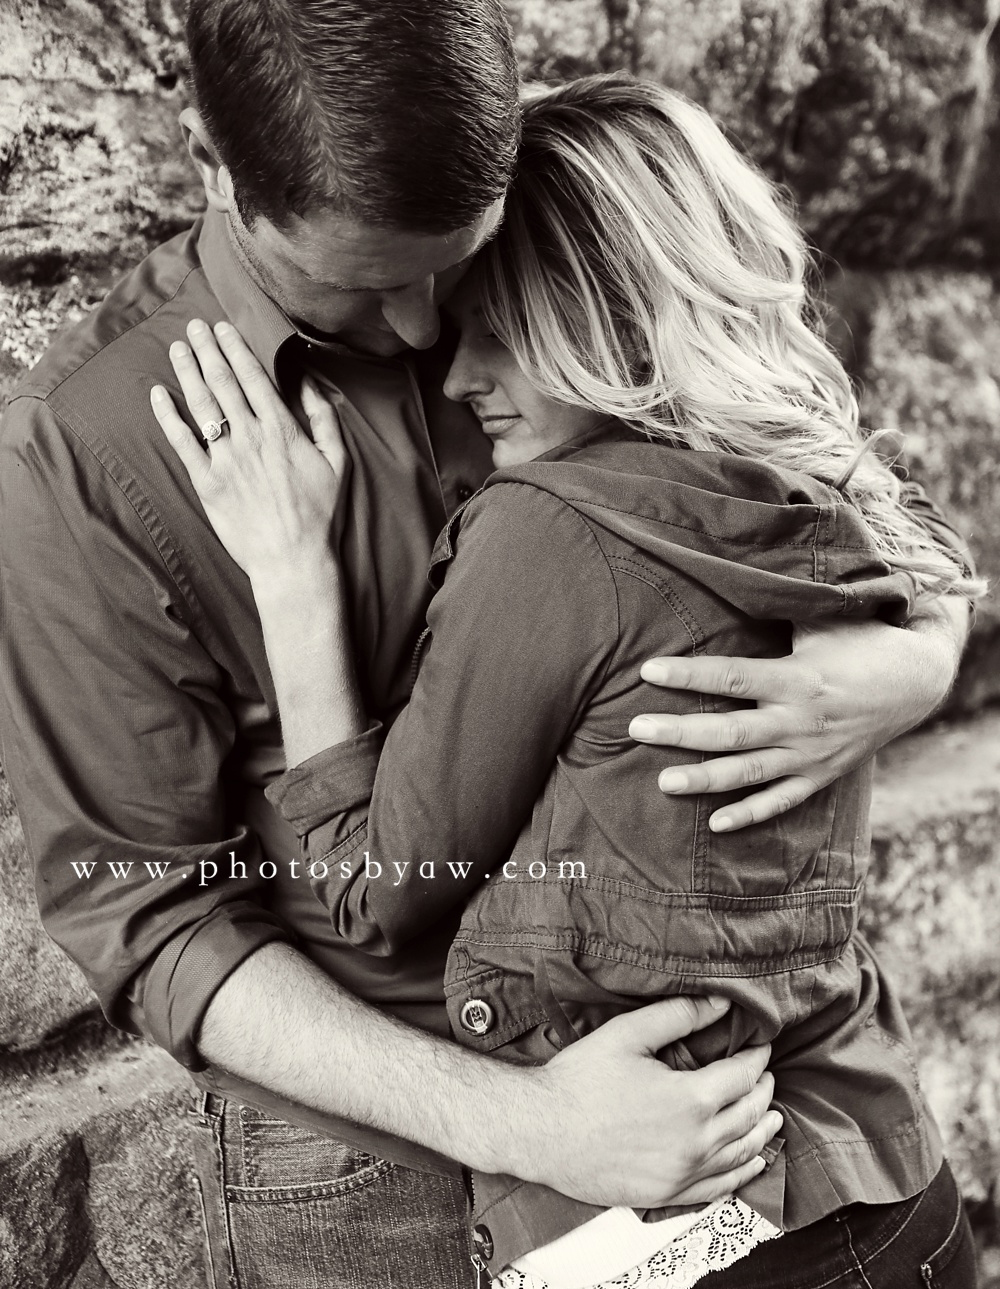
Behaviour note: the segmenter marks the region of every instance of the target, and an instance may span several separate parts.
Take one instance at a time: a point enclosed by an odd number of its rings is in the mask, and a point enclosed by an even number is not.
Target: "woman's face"
[[[551,449],[572,440],[608,418],[603,413],[562,403],[541,392],[527,377],[510,351],[491,333],[479,306],[479,295],[474,279],[462,282],[444,307],[460,329],[460,342],[443,389],[449,399],[468,403],[482,424],[483,431],[493,442],[493,462],[498,467],[530,461]]]

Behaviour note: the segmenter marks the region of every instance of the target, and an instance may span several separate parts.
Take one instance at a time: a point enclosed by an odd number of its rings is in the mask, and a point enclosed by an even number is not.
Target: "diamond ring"
[[[210,443],[214,442],[220,438],[228,427],[228,420],[224,418],[221,422],[212,420],[206,423],[201,429],[202,434],[206,442]]]

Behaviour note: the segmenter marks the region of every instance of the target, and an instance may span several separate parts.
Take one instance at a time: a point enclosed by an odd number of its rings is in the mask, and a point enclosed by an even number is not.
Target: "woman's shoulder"
[[[431,559],[431,582],[438,587],[451,564],[459,560],[467,567],[474,564],[478,572],[491,577],[506,575],[521,577],[529,573],[539,578],[566,575],[593,585],[595,569],[606,572],[606,561],[595,527],[572,500],[559,494],[561,489],[549,486],[553,480],[514,468],[493,473],[479,491],[460,507],[440,534]]]

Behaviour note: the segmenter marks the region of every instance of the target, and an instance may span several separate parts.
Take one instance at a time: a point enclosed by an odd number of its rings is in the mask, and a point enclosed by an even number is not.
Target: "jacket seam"
[[[738,538],[715,531],[707,527],[684,524],[675,520],[647,514],[602,502],[596,502],[590,497],[572,494],[568,492],[559,492],[558,498],[575,510],[574,502],[613,512],[648,519],[652,522],[709,537],[730,545],[748,545],[770,550],[793,550],[814,549],[816,544],[815,531],[809,540],[800,542],[773,542],[742,535]],[[826,549],[871,553],[868,545],[830,542]],[[499,483],[519,483],[536,488],[540,491],[549,491],[538,485],[519,480],[503,480]],[[811,509],[820,511],[824,509],[823,503],[799,503],[807,506]],[[776,505],[775,509],[783,508]]]
[[[811,950],[803,949],[791,953],[759,956],[752,959],[742,957],[739,964],[734,963],[732,968],[709,970],[712,966],[723,968],[726,964],[708,963],[704,957],[692,958],[677,956],[657,959],[633,950],[626,952],[610,942],[571,934],[545,937],[528,935],[515,940],[492,938],[482,939],[469,935],[456,936],[455,945],[469,945],[485,948],[531,949],[557,953],[572,952],[603,961],[633,966],[662,976],[695,975],[702,977],[748,979],[769,975],[776,975],[805,967],[815,967],[840,959],[850,942],[850,933],[843,941]],[[737,970],[738,966],[753,965],[754,970]],[[606,946],[616,952],[601,951]]]
[[[717,912],[750,913],[761,911],[801,910],[816,907],[855,907],[860,901],[864,884],[843,887],[831,886],[789,891],[783,894],[750,896],[699,891],[662,891],[620,879],[598,876],[572,880],[570,885],[606,891],[660,907],[679,907],[685,910],[711,910]],[[532,890],[551,885],[563,890],[567,884],[564,879],[551,880],[543,877],[529,880]],[[529,884],[515,878],[508,889]]]

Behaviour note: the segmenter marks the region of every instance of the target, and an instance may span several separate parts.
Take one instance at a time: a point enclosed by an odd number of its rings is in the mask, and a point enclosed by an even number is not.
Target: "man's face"
[[[502,216],[502,202],[498,201],[468,228],[438,236],[369,227],[349,217],[320,209],[282,229],[261,217],[248,229],[232,204],[228,210],[233,236],[265,291],[297,324],[363,352],[389,357],[410,347],[422,349],[434,344],[439,332],[438,306],[459,281],[477,250],[494,234]]]

